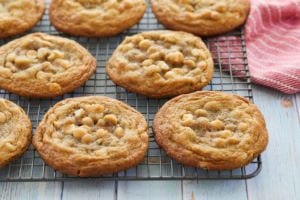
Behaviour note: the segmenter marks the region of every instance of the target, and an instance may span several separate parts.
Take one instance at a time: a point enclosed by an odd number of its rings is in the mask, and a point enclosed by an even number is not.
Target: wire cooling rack
[[[141,22],[128,30],[116,36],[99,39],[94,38],[78,37],[68,36],[58,32],[51,26],[48,15],[48,8],[41,21],[31,32],[43,32],[70,38],[80,43],[88,49],[97,60],[98,66],[94,75],[81,87],[70,93],[60,97],[45,100],[25,98],[0,90],[0,97],[8,99],[20,105],[31,119],[34,133],[37,126],[49,108],[57,102],[65,98],[69,97],[93,95],[102,95],[114,98],[123,101],[141,112],[146,118],[149,124],[150,137],[149,148],[143,161],[135,167],[122,172],[93,178],[104,180],[190,180],[213,179],[244,179],[254,177],[260,172],[262,163],[260,156],[244,167],[228,171],[211,171],[184,166],[169,158],[161,148],[155,143],[151,128],[154,115],[167,99],[153,99],[149,98],[129,92],[111,82],[106,75],[105,70],[106,62],[120,42],[124,39],[125,36],[144,31],[163,29],[165,28],[158,23],[151,10],[148,1],[148,8]],[[223,91],[241,95],[253,101],[252,90],[248,71],[244,38],[242,27],[224,35],[217,37],[213,37],[204,39],[213,56],[215,64],[215,71],[214,76],[210,84],[203,89],[206,90]],[[0,170],[0,181],[56,181],[79,180],[84,178],[75,177],[66,175],[59,172],[46,165],[31,145],[23,156],[8,165]],[[17,37],[15,37],[3,40],[0,40],[0,45],[4,44]],[[47,2],[47,9],[49,6],[49,2]]]

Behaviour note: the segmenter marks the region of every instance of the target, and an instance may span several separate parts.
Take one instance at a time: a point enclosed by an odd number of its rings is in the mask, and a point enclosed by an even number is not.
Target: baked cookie
[[[29,119],[23,110],[23,109],[18,106],[12,102],[4,99],[0,98],[0,168],[1,168],[24,153],[28,147],[31,141],[32,133],[32,128],[31,123]]]
[[[58,96],[71,91],[83,84],[94,72],[96,69],[96,61],[92,55],[83,47],[79,44],[71,40],[65,38],[39,33],[33,33],[12,41],[0,47],[0,88],[19,95],[36,98],[45,98]]]
[[[131,91],[154,98],[161,98],[179,95],[179,94],[186,93],[200,89],[207,85],[212,78],[214,65],[210,52],[200,38],[188,33],[172,31],[150,31],[127,37],[117,48],[108,62],[107,69],[107,74],[113,82]]]
[[[250,8],[250,4],[249,0],[151,0],[151,4],[152,10],[157,18],[162,24],[171,29],[184,31],[192,33],[203,36],[209,36],[224,33],[229,31],[243,24],[247,18]]]
[[[49,14],[52,25],[58,30],[71,35],[93,37],[102,37],[115,35],[131,27],[140,21],[144,14],[146,9],[146,4],[145,0],[52,0],[50,6]]]
[[[1,0],[0,3],[0,38],[3,38],[19,34],[26,31],[31,29],[41,18],[44,12],[45,8],[45,0]]]
[[[163,148],[168,155],[179,162],[190,166],[204,168],[211,170],[228,170],[244,166],[250,162],[262,152],[266,148],[268,141],[268,135],[265,122],[263,116],[256,106],[248,100],[240,96],[222,92],[204,91],[199,91],[194,93],[182,95],[172,99],[163,105],[156,115],[153,124],[153,129],[156,142]]]
[[[95,176],[112,173],[127,169],[136,165],[143,159],[148,147],[148,143],[149,137],[147,123],[143,115],[129,106],[117,100],[101,96],[91,96],[87,97],[82,97],[66,99],[58,103],[48,111],[39,125],[33,139],[33,145],[47,164],[63,173],[78,176]]]

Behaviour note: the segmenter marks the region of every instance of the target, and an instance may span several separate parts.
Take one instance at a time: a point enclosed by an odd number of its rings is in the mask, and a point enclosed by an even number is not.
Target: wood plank
[[[261,110],[265,117],[269,134],[269,144],[266,152],[262,156],[263,168],[261,173],[256,177],[247,181],[248,191],[248,196],[250,200],[265,199],[300,199],[300,171],[298,166],[300,166],[300,136],[299,132],[300,128],[299,123],[299,116],[297,113],[297,103],[294,95],[287,95],[274,90],[258,86],[254,86],[253,90],[255,103]]]
[[[0,185],[0,199],[3,200],[11,199],[16,200],[37,200],[41,199],[45,200],[49,199],[50,200],[59,200],[61,199],[62,183],[58,182],[32,182],[34,183],[26,182],[19,182],[21,183],[14,182],[6,182],[8,183],[1,182]]]
[[[87,180],[77,180],[73,182],[64,182],[62,197],[63,200],[73,200],[98,199],[111,200],[116,199],[115,188],[115,182],[113,181],[107,181]]]
[[[204,180],[199,180],[197,184],[197,181],[184,181],[183,184],[183,199],[186,200],[210,200],[219,199],[226,200],[226,199],[233,200],[231,199],[238,200],[246,200],[247,198],[246,188],[244,180],[208,180],[210,181]]]
[[[118,185],[119,186],[118,191],[118,200],[128,200],[126,199],[135,200],[147,200],[154,199],[175,200],[181,200],[182,198],[182,188],[181,181],[120,181]]]

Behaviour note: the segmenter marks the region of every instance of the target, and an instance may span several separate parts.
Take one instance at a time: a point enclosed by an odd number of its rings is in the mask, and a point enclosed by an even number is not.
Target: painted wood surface
[[[299,170],[300,162],[300,135],[299,114],[296,98],[299,95],[286,95],[270,89],[264,88],[256,86],[258,87],[254,87],[254,94],[256,105],[260,108],[264,115],[266,120],[269,133],[269,143],[267,151],[262,155],[263,165],[262,171],[256,178],[248,180],[247,181],[248,196],[250,200],[263,199],[296,199],[300,199],[300,168]]]
[[[247,180],[197,181],[124,181],[117,183],[113,181],[85,181],[67,182],[61,183],[57,182],[27,183],[0,183],[0,199],[62,199],[66,200],[87,199],[160,199],[208,200],[213,199],[261,200],[270,199],[274,200],[289,199],[293,200],[300,199],[300,171],[298,166],[300,166],[300,127],[299,122],[300,94],[294,95],[286,95],[274,90],[258,86],[254,86],[253,90],[255,103],[261,110],[265,117],[269,133],[269,143],[267,151],[262,155],[263,167],[262,171],[257,177]]]

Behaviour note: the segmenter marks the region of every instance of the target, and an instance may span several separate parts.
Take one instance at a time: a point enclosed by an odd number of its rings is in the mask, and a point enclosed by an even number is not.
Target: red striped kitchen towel
[[[247,54],[250,74],[252,82],[253,82],[275,88],[283,92],[291,94],[300,91],[300,0],[251,0],[251,10],[245,25],[245,37],[247,49]]]

